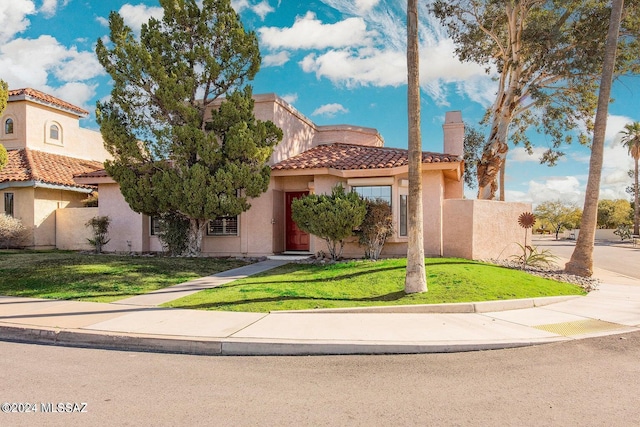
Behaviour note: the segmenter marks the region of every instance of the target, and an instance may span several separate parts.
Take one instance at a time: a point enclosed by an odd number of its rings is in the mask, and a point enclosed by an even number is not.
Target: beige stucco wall
[[[111,157],[103,146],[102,138],[99,132],[79,127],[79,116],[57,109],[27,101],[13,101],[8,103],[7,107],[0,120],[2,127],[0,131],[0,140],[7,149],[15,149],[28,148],[44,152],[89,160],[103,161]],[[57,124],[60,129],[60,139],[57,141],[48,139],[50,124]],[[4,135],[4,123],[7,117],[14,118],[14,135]]]
[[[105,246],[104,250],[108,252],[128,252],[129,249],[127,241],[131,241],[131,250],[134,252],[149,252],[149,235],[148,218],[131,210],[119,190],[119,185],[115,184],[102,184],[99,188],[100,197],[99,210],[99,216],[108,216],[111,221],[108,235],[111,241]]]
[[[314,140],[314,146],[339,142],[341,143],[380,147],[384,146],[384,141],[376,129],[371,128],[367,128],[349,125],[338,125],[334,126],[317,126],[318,131]]]
[[[81,201],[86,198],[86,194],[76,192],[54,189],[27,187],[12,187],[0,191],[0,200],[4,202],[4,193],[14,193],[14,217],[21,220],[24,226],[32,229],[31,238],[27,243],[28,247],[44,249],[56,247],[56,210],[61,208],[82,206]]]
[[[443,231],[444,245],[443,252],[444,256],[458,257],[472,259],[507,259],[511,256],[519,253],[520,249],[517,244],[524,245],[525,230],[518,225],[518,216],[524,212],[532,212],[530,203],[521,203],[480,200],[450,199],[444,201],[444,214]],[[527,234],[527,244],[531,243],[531,228]]]
[[[96,206],[89,208],[71,208],[57,209],[55,213],[56,215],[56,248],[62,250],[92,250],[93,246],[90,245],[87,239],[92,238],[92,229],[85,225],[90,219],[99,215],[99,210]]]
[[[33,246],[33,230],[34,206],[33,202],[34,198],[34,188],[30,187],[26,187],[22,188],[7,188],[0,191],[0,208],[0,212],[4,213],[4,193],[13,193],[14,201],[14,218],[19,219],[23,225],[31,230],[31,237],[25,244],[29,246]]]

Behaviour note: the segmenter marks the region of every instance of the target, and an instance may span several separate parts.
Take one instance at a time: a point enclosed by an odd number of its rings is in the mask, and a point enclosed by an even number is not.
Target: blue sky
[[[405,15],[406,0],[233,0],[232,4],[241,17],[245,27],[258,33],[263,60],[262,68],[253,83],[254,93],[276,92],[317,124],[348,124],[376,128],[384,138],[386,146],[407,148],[406,104]],[[158,0],[5,0],[0,3],[0,77],[9,83],[10,88],[32,87],[54,95],[90,110],[92,114],[81,125],[97,129],[93,113],[96,101],[109,95],[111,83],[93,54],[96,40],[108,34],[107,21],[110,10],[118,11],[135,30],[152,15],[161,16]],[[442,151],[442,123],[446,110],[461,110],[464,120],[475,126],[495,93],[492,81],[478,65],[458,62],[453,52],[453,43],[424,9],[421,13],[421,66],[423,150]],[[566,155],[556,167],[540,166],[536,156],[527,156],[522,148],[511,148],[507,165],[506,200],[538,203],[558,198],[582,206],[588,170],[589,152],[585,147],[571,146],[565,149]],[[629,77],[615,82],[608,127],[601,198],[629,198],[624,189],[633,182],[626,173],[634,164],[617,139],[616,134],[628,122],[640,120],[640,78]],[[535,133],[532,137],[541,152],[547,147],[548,139]],[[467,197],[475,197],[475,191],[467,191]]]

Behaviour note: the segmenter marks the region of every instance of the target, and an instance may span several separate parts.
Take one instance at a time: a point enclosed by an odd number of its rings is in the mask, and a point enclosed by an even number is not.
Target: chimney
[[[447,111],[445,117],[445,123],[443,124],[444,142],[444,153],[447,154],[457,155],[462,157],[464,152],[463,144],[464,142],[464,125],[462,118],[461,111]]]

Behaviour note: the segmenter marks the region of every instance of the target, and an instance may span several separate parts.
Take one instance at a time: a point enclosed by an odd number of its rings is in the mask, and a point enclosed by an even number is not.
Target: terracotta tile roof
[[[408,151],[404,149],[354,145],[341,143],[326,145],[320,145],[298,155],[280,162],[272,166],[272,170],[285,170],[327,168],[341,170],[378,169],[400,167],[408,164]],[[422,163],[441,163],[446,162],[453,163],[462,161],[459,156],[428,152],[423,152]]]
[[[50,105],[69,111],[73,112],[81,116],[86,116],[90,113],[84,109],[62,100],[53,96],[31,88],[21,88],[23,89],[9,90],[9,98],[15,97],[19,100],[24,99],[31,100]]]
[[[51,154],[25,148],[18,150],[8,150],[8,161],[6,165],[0,172],[0,182],[21,182],[36,181],[49,184],[60,185],[72,187],[89,188],[91,187],[77,184],[73,179],[73,176],[78,174],[97,171],[105,168],[101,162],[92,161]]]
[[[88,172],[77,174],[74,175],[75,178],[98,178],[109,177],[109,175],[106,171],[105,169],[99,169],[99,170]]]

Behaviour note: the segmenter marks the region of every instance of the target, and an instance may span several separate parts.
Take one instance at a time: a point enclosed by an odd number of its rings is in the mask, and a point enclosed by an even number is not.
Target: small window
[[[238,216],[233,217],[219,217],[209,222],[207,230],[207,235],[212,236],[238,236]]]
[[[49,131],[49,135],[50,139],[55,140],[59,140],[59,128],[57,125],[53,124],[52,126],[51,124]]]
[[[13,119],[9,118],[5,121],[4,131],[5,129],[5,134],[13,134],[14,132],[14,123]]]
[[[160,221],[161,221],[160,217],[155,216],[151,216],[153,217],[150,217],[150,235],[159,235],[160,233]]]
[[[4,196],[4,211],[6,215],[13,217],[14,215],[14,193],[5,193]]]
[[[399,236],[408,236],[407,227],[407,195],[400,195],[400,204],[399,209],[400,207],[399,230]]]

